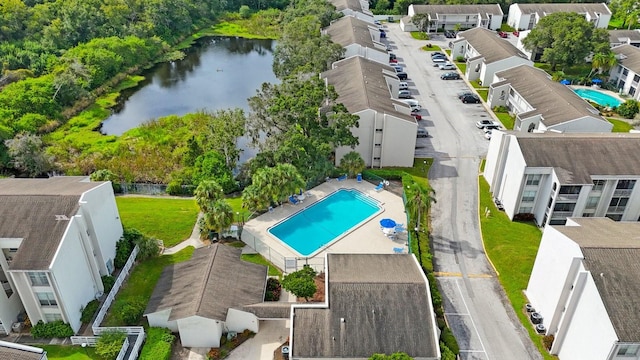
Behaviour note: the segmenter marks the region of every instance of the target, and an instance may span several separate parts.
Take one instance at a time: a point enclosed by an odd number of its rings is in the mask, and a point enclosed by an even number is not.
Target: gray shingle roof
[[[615,44],[629,41],[630,40],[633,42],[640,42],[640,30],[609,30],[610,43]]]
[[[620,64],[636,73],[640,73],[640,48],[637,48],[631,45],[626,44],[612,48],[612,51],[617,54],[618,59]]]
[[[355,113],[368,109],[372,109],[382,113],[385,113],[410,122],[415,123],[415,119],[409,115],[398,112],[394,106],[394,103],[401,104],[392,100],[383,70],[387,70],[389,73],[394,74],[394,70],[390,67],[377,62],[365,59],[359,56],[354,56],[334,63],[334,68],[321,74],[321,78],[326,78],[328,84],[333,85],[339,96],[336,101],[345,105],[347,109],[350,113]],[[395,75],[387,75],[392,77]]]
[[[570,133],[563,134],[548,132],[542,134],[518,133],[512,133],[517,139],[527,167],[556,168],[561,184],[592,184],[592,176],[603,175],[636,177],[640,175],[640,134],[626,133]]]
[[[46,354],[42,349],[37,348],[28,346],[35,350],[31,351],[26,349],[20,349],[12,347],[15,344],[9,344],[3,341],[1,342],[4,344],[0,344],[0,360],[39,360],[43,359]]]
[[[369,28],[370,24],[364,21],[357,19],[352,16],[346,16],[335,21],[326,28],[326,32],[330,37],[333,42],[345,47],[352,44],[358,44],[364,47],[374,48],[375,44],[372,38]]]
[[[243,306],[263,302],[267,273],[267,266],[253,264],[240,260],[241,250],[236,248],[220,244],[215,244],[205,248],[197,249],[189,261],[167,266],[164,270],[155,288],[145,311],[145,315],[171,308],[170,321],[196,315],[216,320],[225,321],[228,308],[239,308]]]
[[[10,265],[10,270],[47,270],[58,247],[71,218],[75,215],[79,207],[79,201],[83,193],[105,183],[103,182],[85,182],[86,177],[56,177],[47,179],[0,179],[0,238],[22,238],[22,242]],[[58,220],[57,214],[66,216],[67,220]]]
[[[607,218],[571,218],[581,226],[554,226],[554,228],[567,236],[579,245],[584,256],[584,263],[587,270],[591,272],[594,281],[620,342],[640,342],[640,329],[637,325],[640,321],[640,279],[640,231],[640,222],[617,222]]]
[[[483,56],[487,64],[502,60],[516,56],[524,59],[528,59],[526,55],[509,42],[499,37],[495,31],[482,28],[475,28],[458,33],[459,37],[464,38],[455,40],[455,42],[466,41]]]
[[[597,14],[611,14],[611,13],[607,6],[603,3],[526,3],[517,3],[518,6],[523,14],[528,14],[537,13],[541,18],[552,13],[563,12],[573,12],[581,14],[589,13],[593,18]]]
[[[255,315],[261,319],[289,319],[290,316],[291,306],[294,303],[282,302],[264,302],[245,306],[242,309],[243,311],[251,313]]]
[[[439,18],[439,16],[451,14],[459,15],[470,14],[468,15],[479,14],[484,19],[488,18],[487,14],[503,16],[503,12],[498,4],[479,4],[457,5],[414,5],[413,6],[415,14],[428,14],[433,19]]]
[[[522,65],[495,73],[501,81],[489,86],[493,88],[508,82],[535,110],[519,114],[519,118],[525,118],[539,114],[542,116],[542,121],[547,127],[586,117],[591,117],[606,122],[596,109],[566,86],[551,80],[548,74],[542,70],[530,66]]]
[[[374,353],[393,353],[401,350],[413,357],[436,358],[438,345],[434,339],[433,313],[425,282],[420,269],[411,255],[379,254],[329,254],[327,258],[328,264],[328,308],[294,308],[293,333],[293,356],[300,357],[331,358],[368,358]]]

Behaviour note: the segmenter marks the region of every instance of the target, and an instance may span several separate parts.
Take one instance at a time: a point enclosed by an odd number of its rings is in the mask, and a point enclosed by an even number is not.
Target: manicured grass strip
[[[505,127],[506,129],[511,130],[513,129],[515,121],[514,117],[512,117],[509,113],[505,112],[495,112],[495,114]]]
[[[194,248],[190,246],[172,255],[164,255],[150,259],[136,265],[125,284],[119,291],[104,320],[102,326],[125,326],[119,320],[113,309],[117,309],[119,304],[132,302],[132,299],[142,298],[147,304],[164,268],[169,265],[185,261],[191,258]]]
[[[99,359],[98,355],[95,352],[95,348],[91,347],[82,348],[81,346],[53,345],[35,345],[36,347],[43,348],[47,353],[47,358],[50,360],[86,360]]]
[[[504,289],[517,315],[535,344],[546,359],[554,359],[542,345],[542,336],[536,333],[528,318],[524,308],[527,301],[523,293],[527,286],[541,239],[542,233],[534,223],[511,222],[505,213],[498,210],[493,203],[489,190],[489,186],[483,176],[479,180],[480,202],[479,210],[481,230],[487,255],[494,265],[499,274],[498,278]],[[489,209],[489,215],[485,217],[485,211]]]
[[[476,90],[478,94],[484,101],[485,102],[487,102],[488,96],[488,89],[478,89]]]
[[[423,32],[415,31],[410,33],[412,37],[413,38],[419,40],[428,40],[429,38],[427,34]]]
[[[253,263],[268,266],[268,276],[275,276],[282,277],[282,273],[277,267],[267,260],[260,254],[244,254],[240,256],[242,260]]]
[[[628,132],[634,128],[630,123],[622,120],[613,119],[611,118],[607,118],[608,121],[613,124],[613,127],[612,132]]]
[[[197,205],[193,199],[164,198],[156,197],[117,196],[116,200],[122,221],[124,226],[137,229],[147,236],[153,237],[163,241],[165,247],[171,247],[189,238],[196,222],[198,211]]]
[[[467,66],[466,63],[462,62],[455,62],[455,64],[460,70],[462,74],[465,74]]]

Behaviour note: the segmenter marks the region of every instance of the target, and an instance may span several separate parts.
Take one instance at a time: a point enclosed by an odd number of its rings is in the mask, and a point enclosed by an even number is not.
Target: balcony
[[[573,216],[573,211],[554,211],[552,214],[551,219],[562,219]]]
[[[560,201],[565,202],[575,202],[578,200],[579,196],[579,194],[558,194],[556,197],[556,202]]]
[[[615,197],[630,197],[631,193],[632,193],[633,189],[615,189],[613,195]]]
[[[607,213],[624,213],[626,206],[609,206],[607,210]]]

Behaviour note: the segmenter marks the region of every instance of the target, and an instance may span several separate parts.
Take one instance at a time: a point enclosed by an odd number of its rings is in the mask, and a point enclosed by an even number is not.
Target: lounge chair
[[[402,247],[394,247],[393,249],[394,253],[395,253],[399,254],[404,253],[404,248]]]
[[[342,181],[347,179],[347,174],[344,174],[337,178],[338,181]]]
[[[362,182],[362,175],[363,174],[359,173],[358,172],[357,177],[356,179],[358,183]]]
[[[296,205],[300,203],[301,201],[296,198],[295,195],[291,195],[289,198],[289,202],[290,202],[294,205]]]
[[[377,191],[378,192],[384,189],[384,182],[381,182],[376,186],[375,191]]]
[[[299,194],[295,195],[296,198],[300,201],[304,200],[306,197],[306,195],[304,194],[302,189],[300,189]]]

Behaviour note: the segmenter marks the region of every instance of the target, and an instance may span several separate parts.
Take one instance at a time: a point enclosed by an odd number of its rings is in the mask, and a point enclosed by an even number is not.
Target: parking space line
[[[485,348],[482,340],[476,326],[472,316],[470,315],[469,317],[472,325],[482,349],[482,351],[485,355],[487,359],[489,359],[488,355],[486,352],[486,348]],[[458,281],[456,281],[456,285],[458,289],[462,302],[466,309],[467,313],[470,313],[469,309],[467,305],[463,295]]]
[[[490,274],[468,274],[464,275],[460,272],[433,272],[434,276],[439,277],[462,277],[464,276],[470,278],[491,278],[494,276]]]

